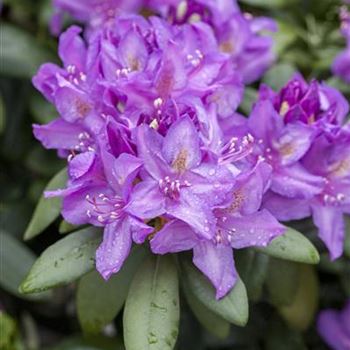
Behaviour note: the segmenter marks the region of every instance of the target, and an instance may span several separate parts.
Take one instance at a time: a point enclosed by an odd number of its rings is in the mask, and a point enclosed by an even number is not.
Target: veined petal
[[[172,167],[176,171],[180,173],[191,168],[198,166],[201,160],[201,156],[199,144],[199,138],[198,133],[193,123],[189,117],[183,117],[174,123],[170,128],[164,140],[162,148],[162,153],[165,159]]]
[[[81,71],[85,69],[86,49],[83,39],[79,35],[82,31],[81,27],[75,26],[70,26],[65,32],[61,34],[59,42],[59,56],[66,66],[70,65],[74,65]]]
[[[192,249],[196,244],[198,242],[198,238],[193,231],[193,229],[185,223],[179,220],[173,220],[165,225],[152,239],[150,243],[152,251],[157,254],[175,253]]]
[[[301,123],[293,123],[285,126],[282,136],[274,144],[274,148],[279,152],[280,156],[280,161],[283,166],[291,165],[301,159],[309,149],[315,134],[313,129],[306,125]]]
[[[231,241],[232,247],[238,249],[253,246],[267,246],[270,242],[272,240],[285,232],[286,228],[277,221],[267,210],[264,209],[253,214],[247,215],[240,217],[227,216],[226,220],[222,222],[218,225],[232,232]]]
[[[289,167],[284,167],[277,170],[273,172],[272,176],[271,189],[275,192],[284,196],[292,198],[302,199],[306,199],[311,198],[316,195],[322,192],[323,188],[325,184],[325,179],[322,177],[313,175],[310,173],[303,167],[299,163]]]
[[[299,220],[311,216],[311,212],[309,200],[297,199],[288,198],[274,193],[270,191],[264,196],[263,207],[271,212],[274,217],[279,220],[282,221]]]
[[[127,219],[129,222],[130,228],[132,235],[133,241],[138,244],[139,244],[143,243],[150,234],[154,231],[154,227],[149,226],[143,222],[138,219],[131,216],[130,215]]]
[[[50,149],[62,149],[67,150],[74,149],[79,143],[79,135],[85,132],[84,128],[79,125],[66,122],[63,118],[58,118],[45,125],[41,125],[33,124],[33,132],[36,138],[42,143],[45,148]]]
[[[167,175],[169,171],[168,166],[162,158],[161,153],[161,148],[163,141],[162,136],[158,134],[155,130],[146,125],[141,125],[137,130],[136,134],[137,142],[138,156],[142,159],[144,163],[144,167],[147,171],[154,179],[158,180],[163,178]]]
[[[96,252],[96,268],[105,280],[108,280],[112,274],[117,273],[121,268],[130,251],[132,243],[130,227],[128,220],[120,220],[105,226],[103,240]]]
[[[181,190],[181,196],[179,200],[167,200],[166,207],[166,212],[173,217],[183,221],[190,225],[199,236],[203,238],[210,239],[214,236],[215,226],[216,221],[214,216],[212,212],[205,204],[201,199],[185,189]]]
[[[140,159],[132,155],[124,153],[119,156],[114,162],[112,172],[113,175],[120,188],[120,191],[123,195],[124,200],[126,200],[131,190],[132,184],[136,177],[143,163]]]
[[[234,264],[233,257],[233,251],[231,247],[221,244],[216,245],[211,242],[202,241],[196,245],[193,250],[193,262],[209,279],[216,289],[216,299],[219,299],[225,296],[233,287],[238,277]]]
[[[161,215],[165,213],[165,199],[164,195],[160,193],[159,187],[157,182],[152,180],[146,180],[137,184],[132,191],[130,199],[128,204],[126,207],[126,211],[136,217],[143,219],[151,219]]]
[[[69,163],[69,166],[68,171],[69,175],[72,180],[76,180],[78,179],[87,173],[92,167],[95,161],[96,156],[95,152],[85,152],[75,156]]]
[[[319,230],[319,235],[322,240],[325,244],[329,250],[331,259],[334,260],[341,256],[343,252],[344,241],[345,231],[345,226],[342,212],[339,208],[335,207],[320,205],[313,205],[312,208],[313,219],[315,224]]]

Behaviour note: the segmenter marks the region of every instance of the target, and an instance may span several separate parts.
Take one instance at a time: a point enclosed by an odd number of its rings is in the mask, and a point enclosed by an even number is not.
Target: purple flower
[[[342,255],[345,235],[345,225],[343,215],[350,213],[350,133],[345,129],[341,129],[334,135],[323,135],[316,138],[311,148],[303,160],[303,164],[306,170],[311,174],[324,177],[325,181],[322,191],[313,197],[307,200],[295,199],[290,199],[271,193],[265,198],[265,207],[271,211],[279,220],[285,221],[299,219],[312,216],[315,224],[319,230],[319,235],[329,250],[331,258],[335,259]]]
[[[341,26],[341,30],[346,40],[347,48],[336,57],[332,67],[333,73],[341,78],[346,82],[350,83],[350,14],[344,5],[341,9],[340,14],[340,18],[342,22]]]
[[[200,141],[198,133],[193,123],[188,116],[184,116],[173,124],[164,138],[151,128],[145,125],[139,127],[136,134],[138,153],[144,164],[143,180],[135,186],[127,211],[143,219],[152,219],[164,215],[184,221],[203,237],[212,238],[214,234],[215,219],[211,209],[225,200],[227,195],[232,189],[234,178],[227,168],[222,166],[203,162],[200,147]]]
[[[129,213],[127,209],[133,182],[137,176],[142,165],[142,161],[134,156],[124,153],[117,158],[101,147],[101,158],[94,152],[87,152],[77,155],[70,161],[68,170],[70,181],[67,189],[46,193],[47,196],[63,196],[62,216],[69,222],[78,225],[89,223],[95,226],[104,226],[104,235],[102,243],[96,252],[96,268],[106,280],[114,273],[118,272],[130,251],[133,239],[139,236],[148,236],[154,229]]]
[[[216,221],[214,237],[210,238],[195,230],[186,223],[179,220],[173,220],[166,224],[154,237],[151,241],[151,248],[154,253],[162,254],[193,249],[193,262],[209,279],[216,288],[216,298],[220,299],[228,293],[234,285],[237,279],[237,273],[234,265],[232,248],[237,249],[253,246],[265,246],[277,236],[282,234],[285,230],[267,210],[260,210],[262,197],[267,188],[270,168],[266,163],[260,161],[252,171],[238,177],[226,206],[215,209],[214,213]]]
[[[250,83],[260,78],[264,72],[268,69],[275,60],[275,56],[273,52],[273,41],[271,37],[263,34],[263,32],[273,32],[277,30],[277,24],[271,19],[262,17],[255,18],[249,14],[242,14],[236,2],[229,0],[212,1],[194,0],[185,2],[175,1],[151,1],[151,6],[163,16],[167,18],[173,23],[194,23],[201,21],[209,24],[213,29],[221,51],[229,56],[237,69],[241,73],[245,83]]]
[[[347,304],[341,312],[331,309],[325,310],[321,312],[318,318],[317,326],[319,334],[331,349],[336,350],[346,350],[350,348],[350,300],[348,300]]]
[[[62,21],[62,16],[65,12],[71,15],[75,19],[81,22],[88,23],[91,29],[95,29],[112,23],[116,16],[122,13],[127,12],[131,13],[136,12],[140,9],[142,2],[141,0],[77,0],[73,1],[67,0],[54,0],[53,2],[56,12],[51,21],[51,30],[56,36],[60,32]]]
[[[59,54],[64,64],[64,69],[50,63],[42,65],[37,74],[33,78],[33,84],[50,102],[54,103],[60,116],[59,118],[44,126],[34,125],[34,136],[47,148],[57,149],[67,153],[74,152],[72,154],[94,150],[96,141],[94,136],[99,133],[103,125],[103,119],[101,115],[103,112],[95,102],[87,71],[87,49],[85,43],[79,35],[82,30],[74,25],[61,35],[59,46]]]

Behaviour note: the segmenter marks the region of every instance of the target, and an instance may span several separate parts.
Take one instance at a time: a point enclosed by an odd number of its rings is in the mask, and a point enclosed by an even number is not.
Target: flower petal
[[[311,212],[310,205],[308,200],[287,198],[288,197],[281,196],[270,191],[264,197],[263,207],[272,213],[278,220],[282,221],[299,220],[311,216]]]
[[[193,250],[193,262],[208,278],[212,283],[216,289],[216,299],[219,299],[225,296],[233,287],[237,279],[238,275],[235,268],[233,258],[233,252],[231,247],[221,244],[216,245],[211,242],[201,242],[195,246]]]
[[[292,198],[305,199],[311,198],[316,195],[322,192],[323,188],[325,184],[325,179],[322,177],[313,175],[307,171],[304,167],[297,163],[295,165],[278,169],[272,174],[272,178],[271,189],[275,192],[284,196]]]
[[[264,209],[256,213],[240,217],[227,216],[225,221],[220,222],[219,226],[223,227],[227,230],[233,231],[231,238],[231,243],[232,247],[238,249],[253,246],[266,246],[276,237],[283,234],[285,232],[286,228],[277,221],[267,210]]]
[[[131,195],[129,203],[126,207],[126,211],[135,216],[142,219],[151,219],[164,214],[165,210],[165,197],[161,193],[157,182],[150,180],[146,180],[139,183],[135,186]]]
[[[198,241],[197,237],[190,226],[183,222],[179,220],[173,220],[165,225],[152,239],[150,243],[152,251],[157,254],[175,253],[192,249]]]
[[[121,220],[108,225],[105,227],[103,240],[96,252],[96,268],[105,280],[108,280],[112,274],[117,273],[121,268],[130,251],[132,243],[130,227],[128,221],[129,220]]]
[[[66,122],[63,118],[58,118],[45,125],[33,125],[33,132],[36,138],[42,143],[45,148],[50,149],[62,149],[67,150],[74,149],[79,143],[79,135],[85,132],[84,128],[79,125]]]
[[[343,248],[344,242],[345,231],[343,215],[342,211],[335,207],[326,206],[320,205],[313,205],[312,208],[313,219],[315,224],[319,230],[319,235],[322,240],[325,244],[329,250],[331,259],[334,260],[341,256],[343,252]]]
[[[147,171],[153,178],[158,180],[162,178],[168,174],[168,166],[161,156],[161,147],[163,140],[162,136],[158,134],[155,130],[151,128],[147,125],[141,125],[137,130],[136,134],[137,140],[137,144],[138,154],[140,158],[144,161],[144,167]]]
[[[162,153],[166,161],[171,165],[173,169],[180,173],[199,165],[201,159],[201,155],[199,145],[199,136],[193,123],[189,117],[183,117],[174,123],[170,128],[164,140],[162,148]]]
[[[201,199],[185,189],[182,189],[180,200],[177,201],[173,200],[168,200],[166,204],[166,213],[176,218],[185,222],[192,227],[197,234],[202,237],[207,239],[211,239],[214,235],[215,227],[215,218],[211,210],[205,205]]]

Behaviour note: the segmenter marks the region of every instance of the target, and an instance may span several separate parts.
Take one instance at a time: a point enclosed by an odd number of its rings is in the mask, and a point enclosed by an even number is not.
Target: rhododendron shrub
[[[39,258],[18,276],[16,294],[26,298],[50,297],[51,288],[77,284],[75,305],[81,329],[90,336],[101,332],[119,337],[127,350],[189,348],[181,343],[185,322],[179,315],[194,315],[205,329],[234,347],[242,329],[248,332],[253,323],[274,313],[267,329],[277,329],[278,335],[256,336],[250,346],[263,341],[268,349],[283,345],[283,333],[291,344],[302,342],[300,333],[313,325],[319,298],[316,264],[327,273],[347,276],[349,269],[348,225],[350,210],[350,133],[348,87],[335,78],[325,79],[324,65],[315,63],[311,68],[294,59],[303,31],[293,32],[273,6],[270,12],[250,11],[251,0],[247,7],[233,0],[143,1],[102,0],[76,1],[55,0],[50,18],[46,18],[47,27],[58,40],[58,60],[45,58],[32,77],[32,84],[39,93],[30,105],[36,110],[38,101],[52,111],[52,119],[37,118],[33,126],[34,138],[65,168],[54,176],[45,189],[24,235],[25,239],[38,239],[60,218],[59,232],[67,234],[50,245],[46,242]],[[322,311],[316,327],[324,341],[335,349],[347,349],[346,308],[344,312]],[[343,47],[325,69],[347,82],[350,63]],[[340,13],[340,32],[336,23],[338,36],[349,37],[349,12],[345,4],[333,8]],[[310,57],[317,57],[316,39],[310,33]],[[345,294],[349,292],[349,282],[342,276],[341,281]],[[327,299],[322,306],[341,306]],[[119,314],[124,316],[117,325],[114,321]],[[271,6],[257,0],[258,7]],[[317,25],[308,17],[307,26]],[[6,244],[11,247],[12,239],[5,238]]]

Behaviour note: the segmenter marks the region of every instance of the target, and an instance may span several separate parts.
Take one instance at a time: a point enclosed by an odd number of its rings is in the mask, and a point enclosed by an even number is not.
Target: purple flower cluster
[[[332,259],[338,258],[343,252],[345,230],[343,216],[350,213],[350,123],[344,121],[349,109],[349,105],[343,96],[335,89],[315,81],[307,84],[300,76],[296,76],[277,94],[264,85],[260,91],[260,97],[248,121],[248,125],[253,136],[257,138],[261,144],[256,151],[257,156],[263,157],[272,167],[271,186],[264,199],[264,207],[274,214],[276,218],[282,221],[296,220],[312,216],[315,224],[319,230],[319,235],[328,248]]]
[[[255,18],[247,13],[242,13],[234,0],[142,0],[78,0],[74,1],[60,0],[53,0],[57,11],[52,21],[52,32],[58,33],[61,26],[62,13],[67,12],[76,19],[89,25],[89,34],[104,26],[114,26],[115,17],[124,13],[136,13],[144,9],[149,12],[158,15],[174,25],[180,25],[186,23],[205,23],[209,25],[212,31],[211,36],[215,36],[218,46],[218,50],[230,56],[235,67],[242,77],[245,84],[258,80],[274,61],[273,44],[272,38],[264,33],[277,31],[277,25],[272,19],[263,17]]]
[[[350,83],[350,13],[345,4],[340,10],[341,28],[342,33],[346,40],[347,48],[337,56],[333,64],[332,71],[333,69],[334,74],[342,78],[345,82]]]
[[[339,312],[335,310],[330,309],[322,311],[319,316],[318,321],[318,330],[325,342],[329,345],[331,349],[336,350],[346,350],[350,348],[350,300],[349,300],[343,310]]]
[[[235,111],[241,102],[245,82],[257,79],[270,62],[271,41],[257,34],[263,29],[273,29],[273,23],[266,18],[255,19],[242,15],[233,1],[150,1],[145,5],[161,15],[147,18],[131,13],[138,6],[135,2],[111,1],[57,1],[58,5],[90,24],[89,33],[83,40],[80,27],[73,26],[60,35],[59,54],[64,65],[44,64],[33,79],[35,87],[56,107],[59,117],[46,125],[34,125],[34,135],[47,148],[57,150],[60,157],[67,158],[69,180],[66,187],[46,194],[63,197],[62,216],[74,225],[90,224],[104,228],[103,241],[96,253],[96,268],[105,279],[119,271],[133,244],[141,244],[148,240],[155,255],[192,250],[194,263],[215,286],[217,299],[226,296],[237,280],[232,250],[253,246],[267,246],[271,240],[285,232],[285,227],[276,220],[298,219],[312,215],[333,257],[340,256],[342,249],[343,229],[342,214],[350,211],[350,126],[343,124],[349,105],[338,91],[314,81],[308,84],[298,76],[277,94],[264,85],[250,118],[246,118]],[[117,15],[107,12],[112,3],[122,9],[124,3],[131,7]]]

